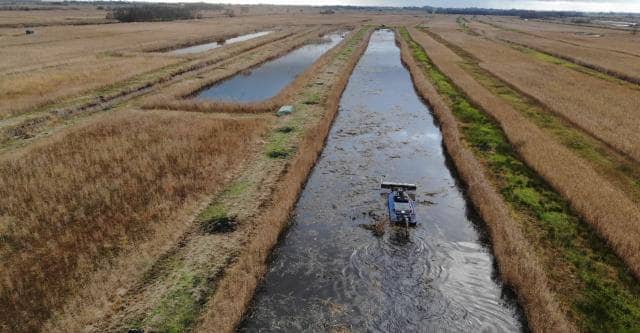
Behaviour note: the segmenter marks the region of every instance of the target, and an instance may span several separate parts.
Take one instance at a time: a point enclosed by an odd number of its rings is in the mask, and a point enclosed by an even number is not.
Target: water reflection
[[[518,309],[512,298],[505,296],[503,287],[494,277],[493,258],[469,212],[466,200],[446,164],[441,135],[428,110],[415,93],[409,74],[401,64],[393,33],[383,30],[375,32],[366,52],[354,71],[341,101],[340,110],[323,153],[310,178],[295,209],[292,226],[275,252],[271,268],[256,295],[250,314],[241,327],[240,331],[327,331],[345,329],[356,331],[390,332],[435,331],[523,331]],[[381,177],[391,180],[418,183],[417,210],[421,224],[408,230],[382,223],[384,235],[378,236],[368,227],[386,219],[385,198],[380,195],[379,182]]]
[[[198,53],[210,50],[215,49],[224,45],[245,41],[256,38],[264,36],[268,34],[272,33],[272,31],[263,31],[261,32],[251,33],[231,38],[226,40],[222,42],[215,42],[196,45],[184,48],[177,49],[170,52],[170,54],[176,55],[180,55]]]
[[[197,94],[196,98],[203,100],[217,100],[241,102],[253,102],[267,99],[273,97],[305,70],[327,51],[339,43],[343,38],[343,33],[336,33],[328,36],[320,42],[306,45],[278,58],[267,62],[254,69],[247,71],[204,90]]]

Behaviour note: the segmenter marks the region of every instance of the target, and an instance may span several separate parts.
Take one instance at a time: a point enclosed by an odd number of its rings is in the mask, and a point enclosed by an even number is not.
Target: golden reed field
[[[486,230],[500,281],[512,290],[526,326],[534,332],[579,332],[632,331],[640,328],[640,38],[633,30],[504,16],[436,15],[420,10],[337,9],[327,13],[320,7],[278,6],[225,6],[200,9],[196,19],[154,22],[118,22],[103,5],[77,4],[27,9],[0,7],[0,275],[0,332],[125,332],[136,327],[151,332],[231,332],[239,326],[268,267],[271,250],[275,247],[329,133],[345,88],[375,29],[391,28],[417,93],[430,108],[444,137],[442,142],[455,173]],[[198,100],[192,97],[202,89],[256,68],[337,31],[345,37],[271,98],[249,103]],[[263,31],[271,33],[197,53],[175,54],[173,50]],[[276,117],[275,110],[288,103],[297,110],[286,117]]]

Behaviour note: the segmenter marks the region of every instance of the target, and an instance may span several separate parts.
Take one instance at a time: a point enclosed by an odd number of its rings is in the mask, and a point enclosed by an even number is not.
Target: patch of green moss
[[[480,109],[470,103],[462,92],[441,72],[431,62],[423,48],[412,40],[407,30],[403,28],[399,32],[406,41],[428,77],[448,103],[461,126],[463,139],[469,143],[477,157],[486,164],[506,202],[519,212],[529,217],[525,220],[536,224],[525,228],[533,227],[542,232],[544,244],[552,246],[551,253],[554,253],[553,265],[563,266],[559,273],[574,272],[574,287],[556,291],[569,303],[577,325],[584,331],[602,332],[607,331],[626,332],[637,331],[640,326],[640,287],[623,263],[589,225],[575,214],[564,199],[522,161],[498,125]],[[560,267],[549,267],[553,270]]]
[[[203,232],[211,234],[212,233],[231,232],[235,230],[236,226],[236,217],[228,213],[224,205],[216,202],[210,205],[198,215],[198,219],[201,228]],[[238,191],[240,189],[234,189],[231,186],[227,191]],[[231,195],[228,192],[227,195]]]
[[[475,31],[471,30],[468,24],[468,21],[463,17],[458,17],[457,16],[456,21],[462,30],[464,32],[471,35],[478,35]]]
[[[508,103],[515,109],[523,114],[541,128],[549,132],[560,143],[574,152],[579,156],[593,163],[605,172],[606,176],[613,177],[622,182],[630,185],[628,188],[636,199],[640,200],[640,187],[636,186],[636,180],[640,178],[640,169],[632,166],[635,162],[611,152],[609,148],[571,124],[559,117],[535,100],[523,94],[480,66],[477,59],[466,51],[446,41],[429,31],[424,31],[448,47],[465,61],[460,65],[481,84],[490,91]]]
[[[337,58],[340,60],[344,60],[348,58],[352,54],[355,49],[356,45],[363,39],[366,33],[372,26],[368,25],[363,27],[355,33],[353,37],[349,40],[343,49],[338,53]]]
[[[319,94],[315,93],[311,93],[307,95],[305,100],[303,103],[308,105],[312,105],[319,104],[321,100],[321,96]]]
[[[240,180],[235,182],[228,187],[223,193],[223,195],[234,197],[238,197],[242,195],[249,187],[252,184],[248,181],[244,180]]]
[[[204,281],[191,272],[184,271],[175,285],[171,287],[171,291],[166,294],[159,303],[157,307],[153,309],[144,324],[152,327],[154,331],[172,333],[177,333],[187,331],[195,322],[204,302],[199,299],[197,291],[203,288]]]
[[[223,205],[217,203],[213,203],[215,204],[210,205],[204,210],[199,214],[198,219],[200,221],[213,221],[221,219],[227,218],[228,216],[226,209]]]
[[[295,148],[291,144],[293,132],[289,132],[275,131],[270,137],[265,149],[268,157],[273,158],[288,158],[295,152]]]

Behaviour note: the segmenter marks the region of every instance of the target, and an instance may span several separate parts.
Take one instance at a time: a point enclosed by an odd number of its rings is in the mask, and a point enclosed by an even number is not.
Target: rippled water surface
[[[217,42],[207,43],[179,49],[174,50],[170,52],[171,54],[178,55],[198,53],[221,47],[221,46],[235,43],[245,41],[267,35],[273,31],[262,31],[264,32],[259,32],[247,34],[227,39],[223,43]]]
[[[198,93],[195,98],[205,100],[218,100],[242,102],[252,102],[264,100],[273,97],[318,59],[327,51],[339,43],[343,38],[343,33],[329,34],[322,42],[305,45],[283,56],[267,62],[249,71],[244,72]]]
[[[392,31],[381,30],[374,33],[368,49],[354,71],[341,101],[341,108],[321,157],[314,169],[297,205],[291,227],[274,253],[270,270],[255,297],[253,306],[240,331],[326,331],[348,329],[353,331],[406,332],[456,331],[463,332],[511,332],[524,330],[518,307],[496,278],[492,255],[471,215],[464,197],[447,165],[443,151],[441,134],[428,110],[415,93],[409,74],[402,65]],[[386,219],[385,199],[378,187],[381,179],[418,183],[417,210],[421,223],[406,234],[404,228],[385,224],[385,234],[377,237],[367,226]]]

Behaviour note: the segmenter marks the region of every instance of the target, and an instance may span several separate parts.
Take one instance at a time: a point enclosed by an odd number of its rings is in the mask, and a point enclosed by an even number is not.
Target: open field
[[[271,252],[278,244],[339,111],[343,112],[342,95],[355,68],[385,76],[409,70],[410,78],[405,78],[432,112],[443,140],[406,137],[426,145],[442,144],[464,207],[459,207],[471,221],[482,245],[455,238],[452,247],[476,248],[498,264],[495,275],[485,277],[500,291],[497,300],[533,331],[622,331],[640,328],[640,112],[640,49],[637,36],[626,30],[560,24],[508,17],[435,15],[421,11],[344,9],[321,15],[322,7],[286,6],[229,6],[201,11],[198,19],[161,22],[115,23],[94,5],[74,5],[28,10],[0,10],[0,260],[0,332],[68,332],[175,331],[231,332],[251,313],[254,293],[269,270]],[[250,78],[255,69],[336,31],[346,34],[270,98],[250,103],[196,100],[193,94],[241,74]],[[359,63],[364,55],[384,47],[371,42],[383,26],[395,28],[395,52],[401,51],[396,69]],[[430,238],[407,242],[364,234],[372,243],[352,257],[375,254],[374,244],[386,243],[399,253],[424,242],[419,255],[437,253],[451,244]],[[413,273],[429,301],[438,302],[454,296],[440,291],[428,274],[456,275],[443,266]],[[338,137],[407,135],[399,128],[375,127],[367,114],[364,124],[350,124]],[[267,30],[272,33],[198,53],[175,55],[167,51]],[[354,216],[344,216],[344,224],[360,233],[359,219],[381,220],[370,208],[350,207]],[[425,188],[418,196],[422,209],[447,206],[436,188]],[[435,216],[429,238],[448,232],[450,216]],[[344,174],[351,184],[322,184],[326,190],[372,181],[363,175]],[[336,318],[348,305],[318,297]],[[459,321],[466,308],[450,311],[445,306],[442,320]],[[364,260],[379,273],[384,254]],[[294,105],[293,114],[277,117],[274,111],[286,104]],[[342,283],[328,268],[313,276]],[[332,319],[323,327],[340,331],[349,325]],[[401,115],[401,106],[388,102],[388,116]],[[353,149],[366,162],[374,156],[366,149]],[[390,149],[381,142],[372,145],[376,151]],[[454,263],[471,259],[451,254]],[[362,91],[363,96],[379,96],[377,91]],[[468,308],[483,309],[481,302]]]

